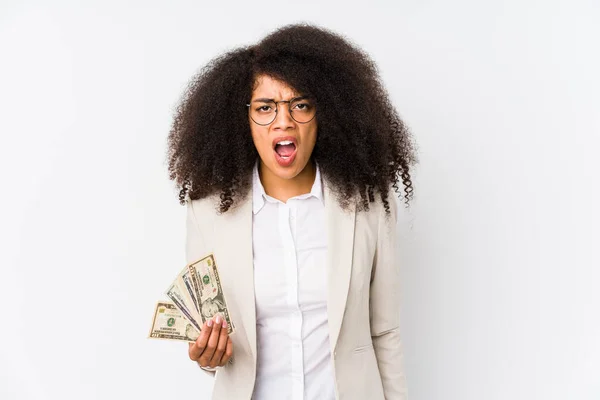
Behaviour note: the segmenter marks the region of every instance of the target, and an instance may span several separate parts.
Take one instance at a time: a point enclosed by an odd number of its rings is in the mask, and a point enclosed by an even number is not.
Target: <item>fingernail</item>
[[[211,319],[207,322],[207,326],[210,327],[212,327],[213,323],[213,320]]]
[[[227,323],[226,320],[223,320],[222,327],[225,328],[227,327]]]
[[[221,317],[219,316],[217,316],[215,322],[217,323],[215,324],[220,324],[221,322]]]

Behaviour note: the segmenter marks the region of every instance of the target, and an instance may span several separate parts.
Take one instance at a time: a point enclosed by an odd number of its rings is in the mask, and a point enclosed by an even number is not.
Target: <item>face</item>
[[[305,100],[293,103],[278,103],[275,119],[271,124],[263,126],[254,122],[250,115],[253,112],[269,113],[272,108],[266,99],[271,99],[276,102],[297,98],[303,95],[291,88],[285,83],[264,75],[257,78],[250,103],[250,107],[249,120],[253,141],[261,160],[262,173],[269,173],[285,180],[293,179],[302,173],[309,161],[316,142],[317,132],[317,124],[316,117],[306,123],[299,123],[291,117],[289,110],[291,104],[295,118],[302,121],[302,113],[306,113],[307,105]]]

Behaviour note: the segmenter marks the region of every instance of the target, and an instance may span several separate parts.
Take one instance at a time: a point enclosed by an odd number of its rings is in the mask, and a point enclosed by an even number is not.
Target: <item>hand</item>
[[[233,344],[231,339],[228,334],[227,323],[219,314],[212,319],[206,321],[202,327],[200,335],[195,342],[189,344],[189,356],[192,361],[196,361],[201,367],[207,367],[214,368],[219,366],[223,366],[230,360],[233,350]]]

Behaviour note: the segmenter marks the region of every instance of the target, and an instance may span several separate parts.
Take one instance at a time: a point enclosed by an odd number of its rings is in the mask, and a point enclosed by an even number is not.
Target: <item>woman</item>
[[[187,261],[192,262],[211,252],[215,256],[235,333],[228,337],[226,323],[218,316],[204,324],[198,340],[189,346],[189,357],[216,377],[213,399],[407,399],[399,328],[399,262],[395,254],[396,201],[389,191],[399,192],[398,183],[402,179],[406,206],[413,195],[409,167],[416,162],[411,136],[393,108],[370,58],[343,38],[327,30],[309,25],[290,25],[273,32],[256,45],[233,50],[211,61],[192,81],[177,111],[169,139],[169,172],[180,188],[179,200],[187,206]]]

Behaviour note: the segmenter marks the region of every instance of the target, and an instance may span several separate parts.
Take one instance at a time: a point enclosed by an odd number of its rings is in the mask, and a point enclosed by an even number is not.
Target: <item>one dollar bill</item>
[[[198,338],[199,332],[182,314],[172,302],[162,301],[156,304],[152,325],[148,338],[193,342]]]

